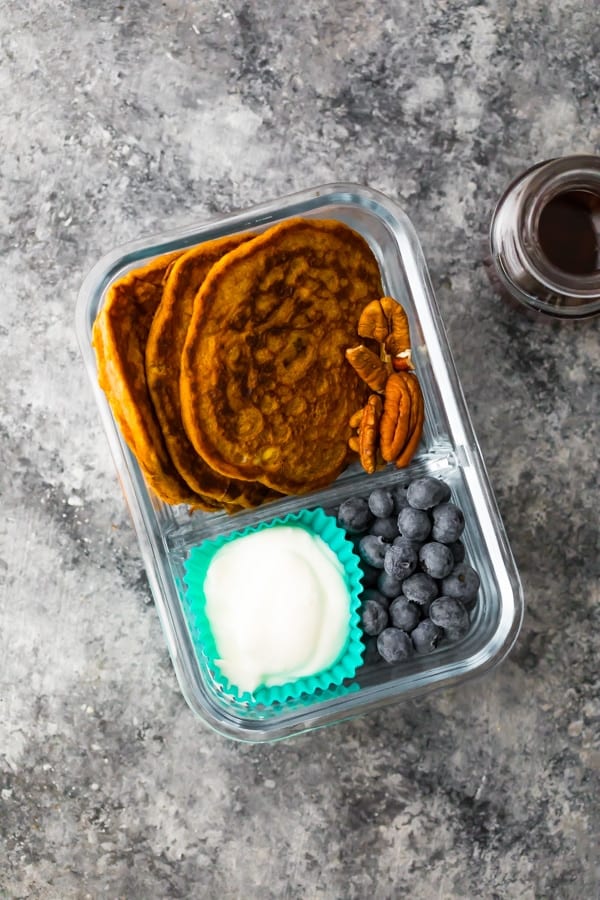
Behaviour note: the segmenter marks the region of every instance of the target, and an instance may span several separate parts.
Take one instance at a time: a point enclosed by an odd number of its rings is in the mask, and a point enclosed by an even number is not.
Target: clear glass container
[[[354,184],[334,184],[316,188],[117,249],[100,260],[85,280],[79,295],[76,316],[78,339],[133,522],[172,661],[182,691],[193,712],[219,733],[237,739],[256,742],[276,740],[351,717],[486,673],[504,658],[515,641],[522,622],[523,600],[519,578],[467,411],[416,233],[404,212],[382,194]],[[292,216],[340,219],[367,239],[380,265],[384,290],[403,304],[409,317],[413,347],[413,359],[425,398],[426,416],[423,441],[409,468],[401,471],[392,466],[368,476],[357,463],[349,468],[327,489],[299,497],[289,497],[232,515],[195,511],[162,503],[148,489],[133,456],[127,448],[97,381],[96,361],[91,344],[92,325],[113,279],[159,255],[226,235],[253,230],[257,232]],[[201,653],[196,652],[185,610],[183,587],[184,565],[191,548],[206,539],[305,508],[321,507],[330,512],[349,496],[366,496],[375,486],[406,482],[424,472],[446,480],[467,521],[463,538],[469,560],[481,576],[481,587],[469,634],[462,641],[397,665],[366,662],[343,694],[276,708],[250,709],[219,692]]]
[[[518,176],[507,188],[497,205],[492,218],[490,233],[491,262],[500,285],[512,298],[534,313],[565,320],[586,318],[600,313],[600,157],[579,155],[550,160],[540,163]]]

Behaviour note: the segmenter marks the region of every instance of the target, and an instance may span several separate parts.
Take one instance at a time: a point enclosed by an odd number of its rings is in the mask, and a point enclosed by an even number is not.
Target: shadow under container
[[[404,211],[382,194],[355,184],[335,184],[317,187],[199,225],[133,243],[112,252],[98,262],[82,286],[76,311],[78,338],[119,477],[137,535],[148,578],[178,681],[188,704],[200,719],[222,735],[250,742],[273,741],[321,727],[482,675],[502,661],[516,641],[523,617],[523,598],[519,578],[468,414],[416,233]],[[368,476],[356,462],[325,490],[283,499],[234,514],[192,512],[185,506],[166,506],[149,491],[133,456],[127,448],[97,380],[96,362],[91,343],[92,326],[112,281],[161,254],[184,249],[209,240],[248,231],[258,232],[294,216],[339,220],[363,235],[379,262],[385,293],[397,299],[405,308],[410,322],[414,364],[424,393],[426,416],[422,442],[409,467],[401,471],[392,466]],[[364,664],[342,689],[294,702],[262,708],[240,703],[219,688],[194,640],[186,612],[184,588],[185,563],[191,548],[207,540],[305,509],[323,508],[331,513],[349,496],[367,496],[374,487],[403,484],[425,473],[443,479],[451,488],[452,498],[464,512],[466,523],[463,539],[469,561],[479,574],[482,582],[468,635],[459,642],[395,665],[382,662]]]

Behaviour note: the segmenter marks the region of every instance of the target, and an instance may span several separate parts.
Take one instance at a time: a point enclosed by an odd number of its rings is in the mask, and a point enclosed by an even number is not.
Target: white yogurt
[[[242,690],[251,692],[262,685],[270,687],[317,673],[333,664],[342,651],[348,636],[350,617],[350,597],[345,583],[343,566],[324,540],[301,527],[281,525],[249,534],[223,545],[211,560],[205,581],[206,612],[216,644],[219,667],[230,682]]]

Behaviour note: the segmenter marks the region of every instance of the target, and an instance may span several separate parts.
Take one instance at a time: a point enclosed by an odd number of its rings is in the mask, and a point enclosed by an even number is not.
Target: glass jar
[[[496,278],[509,295],[535,313],[570,320],[586,318],[600,313],[600,157],[579,155],[550,160],[538,164],[517,177],[507,188],[497,205],[493,215],[490,233],[491,260]]]

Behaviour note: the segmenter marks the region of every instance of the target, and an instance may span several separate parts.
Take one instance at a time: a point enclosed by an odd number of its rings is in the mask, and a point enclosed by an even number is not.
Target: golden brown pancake
[[[145,377],[144,358],[146,343],[152,320],[162,296],[163,282],[170,267],[180,254],[174,253],[157,258],[143,267],[130,272],[109,287],[104,305],[94,324],[93,341],[99,372],[99,382],[106,395],[114,416],[126,442],[136,458],[149,487],[164,501],[171,504],[188,503],[195,506],[203,504],[203,498],[196,496],[175,469],[164,443],[159,424],[155,416]]]
[[[245,481],[233,480],[214,471],[198,454],[188,439],[182,424],[179,384],[182,352],[193,308],[195,296],[214,263],[253,236],[246,234],[209,241],[186,252],[172,265],[164,286],[161,301],[153,320],[146,346],[145,365],[148,388],[167,449],[177,471],[194,492],[219,501],[246,506],[254,506],[266,499],[270,492],[264,486]]]
[[[182,356],[181,391],[183,423],[195,450],[217,471],[228,477],[258,481],[284,493],[301,493],[322,487],[334,480],[348,462],[349,418],[367,400],[368,388],[345,360],[345,348],[354,344],[358,319],[366,302],[383,294],[378,265],[368,245],[360,235],[338,221],[295,219],[279,224],[227,254],[213,266],[198,293]]]

